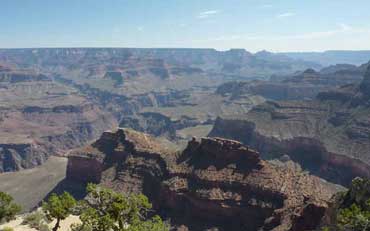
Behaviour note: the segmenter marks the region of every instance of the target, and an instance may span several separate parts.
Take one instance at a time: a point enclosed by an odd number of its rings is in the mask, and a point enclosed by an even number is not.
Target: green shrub
[[[14,231],[14,229],[10,227],[5,227],[0,231]]]
[[[363,206],[359,206],[353,203],[350,207],[346,208],[340,209],[337,216],[338,224],[340,230],[353,230],[370,231],[370,212],[366,205],[368,205],[370,201],[367,201],[365,205]]]

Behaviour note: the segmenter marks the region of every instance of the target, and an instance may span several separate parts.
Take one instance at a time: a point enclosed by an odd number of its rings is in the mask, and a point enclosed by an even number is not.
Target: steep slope
[[[179,153],[162,146],[159,141],[145,134],[125,129],[119,129],[113,132],[105,132],[94,144],[70,153],[67,174],[68,179],[82,183],[93,182],[110,187],[118,191],[126,193],[135,192],[143,192],[151,199],[157,211],[167,218],[171,219],[172,224],[183,229],[185,225],[191,230],[206,230],[212,228],[223,230],[271,230],[277,231],[290,230],[300,231],[313,229],[318,225],[327,208],[327,202],[337,188],[322,181],[297,170],[293,164],[288,164],[284,167],[273,165],[260,159],[259,154],[238,142],[217,138],[204,138],[200,140],[192,139],[184,151]]]
[[[352,178],[358,176],[369,177],[370,152],[370,123],[369,119],[370,107],[369,87],[370,83],[370,67],[366,73],[364,79],[360,85],[347,85],[332,91],[320,93],[314,101],[294,101],[268,102],[255,108],[244,116],[236,118],[219,118],[209,136],[221,136],[239,140],[257,149],[267,158],[274,158],[286,154],[312,172],[335,182],[347,185],[351,182]]]

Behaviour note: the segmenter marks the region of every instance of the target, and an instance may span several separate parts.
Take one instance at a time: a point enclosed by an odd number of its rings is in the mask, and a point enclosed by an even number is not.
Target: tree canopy
[[[80,230],[103,231],[111,230],[116,231],[166,231],[170,229],[167,224],[163,222],[159,216],[153,216],[148,219],[148,214],[152,206],[147,197],[141,194],[135,195],[125,195],[117,193],[110,189],[99,187],[90,183],[87,187],[88,194],[87,199],[80,204],[81,213],[80,217],[82,224],[74,226],[73,230]]]
[[[0,192],[0,223],[5,221],[6,222],[7,222],[15,218],[15,215],[21,211],[21,206],[13,202],[13,198],[8,194],[4,192]]]
[[[54,219],[56,222],[52,230],[57,231],[60,227],[60,222],[73,214],[79,216],[81,223],[72,225],[71,228],[74,231],[169,231],[169,225],[163,221],[159,216],[153,214],[152,205],[144,194],[135,194],[127,195],[116,192],[110,189],[98,186],[90,183],[87,187],[87,195],[85,199],[77,202],[67,191],[60,195],[53,193],[42,205],[42,211],[38,212],[45,217],[36,216],[37,219],[35,227],[41,224],[48,229],[47,224]],[[0,221],[11,221],[21,209],[17,204],[13,203],[13,198],[8,194],[0,192]],[[34,216],[28,219],[33,221]]]
[[[42,207],[46,215],[49,220],[56,219],[56,223],[53,229],[53,231],[57,231],[60,226],[60,221],[66,219],[71,213],[76,204],[76,200],[67,192],[64,192],[64,193],[58,196],[57,194],[53,194],[49,197],[48,201],[44,202]]]

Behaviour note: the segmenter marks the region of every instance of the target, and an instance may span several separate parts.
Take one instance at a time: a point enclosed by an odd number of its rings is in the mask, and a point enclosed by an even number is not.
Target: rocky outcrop
[[[173,156],[169,156],[170,151],[160,145],[158,141],[148,135],[130,130],[119,129],[115,132],[104,132],[100,138],[90,146],[70,152],[67,173],[67,178],[71,180],[83,182],[95,182],[127,193],[134,192],[136,193],[143,192],[151,198],[158,198],[158,188],[162,180],[169,175],[167,166]]]
[[[287,154],[294,160],[313,173],[337,183],[348,185],[355,176],[370,177],[370,157],[369,153],[370,147],[370,122],[368,116],[370,112],[369,101],[367,94],[367,82],[369,74],[369,69],[363,82],[359,85],[347,85],[332,91],[320,93],[314,101],[292,101],[268,102],[253,109],[245,116],[219,118],[209,136],[220,136],[238,140],[257,149],[266,158],[275,158]]]
[[[235,141],[218,138],[192,139],[185,150],[179,153],[162,146],[159,141],[145,134],[126,129],[119,129],[113,132],[104,132],[100,139],[85,148],[76,150],[70,153],[67,174],[67,179],[84,183],[92,181],[124,193],[139,192],[146,194],[152,201],[157,212],[167,218],[171,219],[172,224],[180,230],[186,227],[190,230],[206,230],[214,228],[220,230],[272,230],[276,231],[291,230],[299,231],[314,229],[319,223],[327,208],[327,202],[331,196],[337,189],[317,178],[297,170],[294,165],[276,166],[262,160],[257,152]]]

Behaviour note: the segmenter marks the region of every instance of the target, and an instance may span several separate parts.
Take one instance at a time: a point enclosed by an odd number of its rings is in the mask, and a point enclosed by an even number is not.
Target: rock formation
[[[317,178],[299,171],[292,164],[287,167],[275,166],[261,159],[259,153],[236,141],[217,138],[204,138],[200,140],[194,139],[189,142],[187,148],[180,153],[163,147],[159,141],[145,134],[126,129],[119,129],[113,132],[104,132],[100,139],[89,146],[71,152],[69,157],[67,175],[68,179],[82,183],[93,182],[112,188],[123,193],[144,193],[150,198],[154,205],[155,209],[165,217],[171,219],[172,224],[181,231],[186,227],[190,230],[206,230],[211,229],[218,230],[272,230],[277,231],[290,230],[300,231],[313,229],[318,225],[327,208],[327,202],[331,196],[337,189]]]
[[[265,158],[275,158],[287,154],[294,160],[313,173],[335,182],[348,185],[355,176],[370,177],[369,167],[370,163],[370,124],[369,115],[370,111],[368,94],[369,90],[369,75],[369,68],[361,85],[347,85],[331,91],[320,93],[314,101],[290,101],[270,102],[257,106],[244,116],[221,118],[217,120],[210,136],[220,136],[238,140],[259,150]]]

